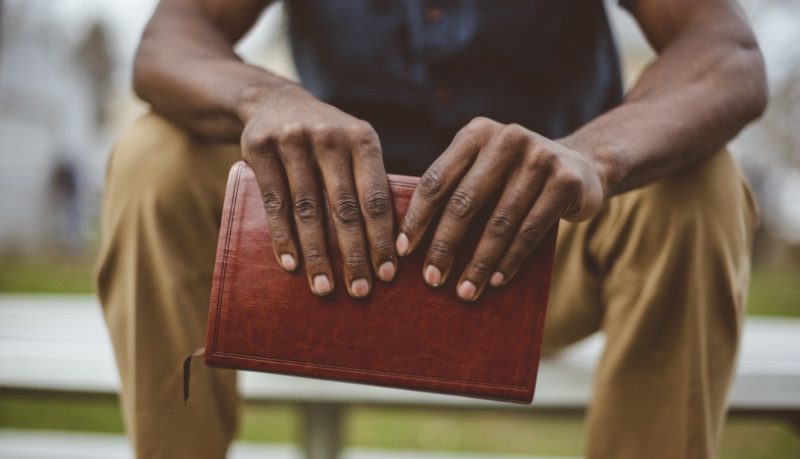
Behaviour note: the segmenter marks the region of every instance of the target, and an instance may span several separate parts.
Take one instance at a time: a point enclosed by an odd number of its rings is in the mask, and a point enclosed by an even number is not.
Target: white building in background
[[[0,252],[19,252],[32,255],[45,248],[73,250],[81,245],[87,222],[87,197],[97,193],[86,187],[90,182],[84,178],[98,158],[99,137],[96,126],[90,75],[80,67],[76,58],[77,46],[53,21],[39,18],[35,7],[17,3],[16,8],[3,5],[0,43]]]
[[[95,237],[106,160],[114,139],[145,107],[133,97],[130,85],[131,63],[138,38],[156,0],[131,0],[115,2],[100,0],[67,0],[56,3],[46,0],[0,0],[0,259],[5,254],[33,255],[57,252],[86,253]],[[294,74],[285,38],[280,27],[281,9],[273,6],[239,49],[245,55],[289,77]],[[93,70],[91,59],[86,59],[86,38],[97,23],[105,25],[111,39],[109,51],[115,65],[105,70],[110,86],[105,94],[97,95],[98,80],[102,77],[103,64]],[[97,120],[98,99],[106,98],[98,103],[108,112],[100,124]]]

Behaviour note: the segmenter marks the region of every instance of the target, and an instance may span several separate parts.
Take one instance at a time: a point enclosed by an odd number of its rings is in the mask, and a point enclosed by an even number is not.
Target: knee
[[[712,249],[714,245],[727,245],[734,244],[739,247],[748,246],[757,221],[757,211],[747,186],[734,160],[727,151],[722,151],[682,171],[635,192],[627,204],[637,209],[634,218],[642,223],[641,227],[652,233],[653,240],[666,242],[670,238],[691,246],[705,239],[709,245],[704,244],[705,249]]]
[[[107,171],[107,192],[130,198],[157,197],[169,197],[180,191],[180,183],[186,180],[192,172],[191,161],[191,152],[195,142],[187,133],[164,118],[155,114],[146,114],[133,123],[123,134],[113,148]]]
[[[607,316],[616,315],[608,322],[623,321],[630,317],[649,317],[646,326],[650,336],[663,339],[665,333],[683,333],[662,324],[686,325],[688,320],[702,320],[704,324],[716,323],[727,342],[735,345],[740,315],[744,307],[749,266],[751,240],[755,225],[755,211],[745,182],[732,157],[726,151],[720,153],[656,183],[619,197],[618,201],[610,203],[610,218],[603,223],[607,237],[600,243],[608,305]],[[631,313],[636,307],[641,315]]]

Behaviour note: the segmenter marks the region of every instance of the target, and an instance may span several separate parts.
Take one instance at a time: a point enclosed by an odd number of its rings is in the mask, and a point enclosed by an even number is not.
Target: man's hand
[[[457,293],[461,299],[471,301],[478,298],[487,283],[498,287],[514,276],[521,264],[551,226],[560,218],[577,221],[589,218],[598,212],[605,196],[602,164],[597,161],[554,141],[547,139],[518,125],[504,125],[485,118],[477,118],[460,131],[448,148],[423,175],[413,195],[396,242],[399,255],[406,255],[416,248],[439,208],[445,206],[427,254],[423,270],[424,279],[431,286],[440,286],[449,274],[460,243],[477,213],[499,192],[500,197],[487,223],[475,252],[457,284]]]
[[[391,281],[396,271],[396,259],[394,255],[392,202],[377,135],[370,125],[318,100],[297,86],[289,85],[280,90],[271,90],[265,100],[257,96],[248,99],[251,107],[243,110],[242,154],[256,174],[271,231],[272,243],[277,261],[288,271],[296,270],[301,254],[311,289],[318,295],[326,295],[334,289],[333,276],[326,246],[323,199],[327,198],[344,262],[344,276],[350,295],[357,297],[367,296],[371,287],[370,263],[381,280]]]
[[[270,0],[245,0],[234,2],[219,0],[162,0],[145,30],[135,61],[134,84],[137,93],[155,109],[204,138],[220,141],[241,140],[243,158],[252,166],[262,192],[277,260],[286,270],[295,271],[303,261],[311,288],[317,295],[327,295],[334,287],[323,223],[323,199],[327,196],[344,261],[344,277],[350,294],[359,297],[367,295],[371,287],[371,263],[380,280],[392,280],[396,271],[396,258],[394,254],[392,206],[378,138],[370,125],[318,100],[299,86],[265,70],[245,63],[234,53],[233,46],[253,24]]]

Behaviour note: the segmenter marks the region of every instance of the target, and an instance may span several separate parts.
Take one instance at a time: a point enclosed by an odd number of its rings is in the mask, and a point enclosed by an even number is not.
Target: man
[[[231,47],[251,26],[269,1],[162,0],[146,29],[135,62],[134,89],[153,109],[122,137],[110,160],[103,218],[104,239],[98,265],[98,288],[116,351],[122,382],[122,403],[130,436],[139,457],[222,457],[236,428],[237,403],[232,372],[203,370],[194,381],[197,397],[185,408],[180,401],[180,359],[202,344],[215,247],[228,166],[242,157],[254,168],[262,192],[276,259],[287,271],[304,270],[311,290],[320,296],[342,287],[355,297],[368,295],[373,283],[394,278],[398,258],[416,250],[427,251],[423,280],[435,288],[448,276],[458,276],[457,296],[471,302],[489,288],[503,288],[547,230],[561,218],[551,302],[545,332],[545,351],[553,352],[602,328],[607,338],[587,419],[589,458],[713,458],[724,416],[726,395],[733,370],[748,281],[750,241],[756,218],[752,199],[724,144],[765,109],[766,95],[763,60],[743,13],[734,0],[628,0],[621,3],[633,14],[658,55],[622,100],[617,57],[601,0],[563,1],[292,0],[286,3],[294,55],[302,86],[240,61]],[[404,221],[393,222],[385,171],[423,175]],[[467,226],[498,195],[478,247],[464,272],[450,272]],[[321,213],[326,195],[345,260],[343,286],[332,277]],[[430,246],[419,246],[424,231],[435,233]]]

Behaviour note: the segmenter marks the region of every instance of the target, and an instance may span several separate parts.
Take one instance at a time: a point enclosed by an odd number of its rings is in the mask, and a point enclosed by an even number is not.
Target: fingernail
[[[362,297],[366,296],[369,292],[369,282],[365,279],[362,278],[354,280],[351,284],[351,292],[353,296],[358,297]]]
[[[320,295],[324,295],[330,292],[332,288],[331,284],[327,276],[322,274],[316,275],[313,279],[313,289],[316,294]]]
[[[432,265],[427,265],[424,275],[425,280],[430,286],[437,287],[441,283],[442,277],[441,273],[439,269]]]
[[[398,236],[396,242],[396,248],[399,255],[403,256],[407,254],[409,246],[409,242],[408,238],[405,234],[401,232]]]
[[[499,287],[503,283],[504,279],[504,275],[500,272],[497,272],[493,273],[490,279],[490,284],[495,287]]]
[[[296,262],[293,256],[289,254],[281,254],[280,258],[283,268],[289,271],[293,271],[296,267]]]
[[[380,265],[378,271],[378,275],[380,279],[387,282],[392,280],[394,278],[396,271],[394,264],[390,261],[386,261]]]
[[[475,284],[470,281],[464,281],[459,285],[457,293],[462,299],[470,301],[473,300],[477,289]]]

